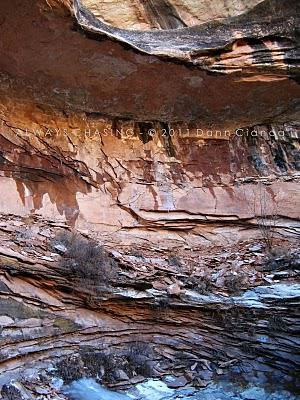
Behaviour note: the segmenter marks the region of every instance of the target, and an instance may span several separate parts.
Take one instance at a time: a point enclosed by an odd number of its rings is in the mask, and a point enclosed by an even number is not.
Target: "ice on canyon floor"
[[[193,388],[180,389],[176,390],[168,388],[164,382],[151,379],[143,383],[137,385],[133,388],[129,390],[127,394],[123,394],[105,389],[100,385],[96,383],[93,379],[81,379],[69,385],[65,392],[71,400],[146,400],[174,400],[178,399],[187,400],[299,400],[300,396],[294,395],[284,390],[280,390],[273,392],[269,392],[263,388],[255,386],[250,386],[246,388],[242,388],[229,384],[213,384],[203,389],[197,390]]]
[[[131,400],[131,397],[127,396],[126,394],[122,394],[117,392],[111,391],[103,387],[97,383],[92,379],[83,378],[70,384],[65,390],[65,394],[72,400],[127,400]]]
[[[175,392],[174,390],[169,388],[165,383],[159,380],[153,380],[151,379],[135,386],[133,390],[128,393],[132,393],[134,399],[156,400],[167,399],[172,399]]]

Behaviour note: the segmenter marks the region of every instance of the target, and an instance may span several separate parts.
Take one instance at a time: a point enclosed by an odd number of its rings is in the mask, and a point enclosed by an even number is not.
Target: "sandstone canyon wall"
[[[185,27],[175,31],[163,25],[154,31],[149,19],[136,17],[135,6],[145,7],[145,2],[127,2],[115,12],[114,3],[79,3],[34,1],[19,3],[3,1],[1,5],[1,145],[1,212],[20,215],[36,213],[52,219],[60,218],[82,229],[93,230],[120,240],[166,240],[207,242],[238,237],[255,223],[255,212],[251,196],[257,197],[257,182],[267,182],[268,201],[279,205],[282,229],[296,233],[299,219],[297,186],[299,165],[299,87],[297,83],[297,55],[299,11],[298,2],[232,2],[231,7],[216,1],[207,6],[206,18],[192,2],[170,3],[164,16],[163,3],[153,2],[153,8],[168,20],[181,12]],[[127,21],[123,23],[122,7],[126,8]],[[141,29],[147,23],[147,31]]]
[[[172,373],[183,382],[203,386],[229,368],[231,377],[284,380],[299,391],[299,338],[300,304],[299,271],[300,200],[299,37],[300,3],[293,0],[202,0],[123,0],[0,0],[0,282],[0,386],[29,374],[31,380],[22,383],[30,399],[61,399],[53,387],[42,398],[45,384],[41,377],[32,383],[32,371],[44,370],[67,357],[77,365],[82,347],[120,352],[124,346],[142,341],[152,344],[153,352],[149,357],[156,378]],[[106,245],[118,271],[106,291],[96,295],[83,285],[74,287],[70,271],[61,267],[62,247],[52,247],[52,240],[62,230],[73,230]],[[262,222],[277,231],[274,240],[279,248],[287,247],[291,252],[288,260],[280,253],[272,267],[265,268],[266,249],[260,244]],[[138,374],[127,376],[122,369],[112,386],[122,389],[143,380]],[[2,399],[11,400],[9,389],[5,389]]]

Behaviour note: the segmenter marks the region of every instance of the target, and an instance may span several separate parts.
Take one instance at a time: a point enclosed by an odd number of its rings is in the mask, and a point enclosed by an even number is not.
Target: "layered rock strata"
[[[298,107],[299,87],[296,81],[298,67],[298,3],[269,1],[261,2],[243,14],[229,11],[230,19],[172,30],[142,31],[121,29],[100,20],[87,8],[88,4],[36,0],[16,5],[13,1],[1,2],[0,84],[1,102],[0,111],[2,190],[1,211],[20,215],[37,213],[49,218],[61,218],[82,229],[93,229],[106,236],[112,234],[116,240],[154,240],[159,237],[167,240],[205,242],[231,237],[241,238],[247,226],[251,233],[259,207],[253,206],[253,199],[261,189],[256,184],[261,181],[268,184],[266,190],[271,214],[274,207],[280,208],[280,228],[297,233],[299,216],[296,206],[298,201],[299,141]],[[277,14],[269,14],[272,6]]]
[[[113,356],[130,345],[141,342],[150,344],[151,350],[147,357],[152,369],[152,376],[161,378],[173,374],[188,383],[204,386],[213,379],[238,375],[247,382],[256,379],[261,382],[278,378],[288,389],[297,390],[297,378],[300,365],[299,353],[299,311],[300,285],[294,282],[299,274],[299,253],[296,263],[271,274],[263,269],[265,255],[262,246],[241,244],[237,253],[237,246],[220,249],[213,257],[210,251],[192,254],[188,252],[177,253],[180,258],[170,257],[169,252],[159,253],[140,248],[140,253],[133,256],[134,248],[129,252],[120,246],[119,252],[112,251],[118,266],[118,277],[109,284],[101,294],[92,296],[88,287],[82,284],[74,286],[68,272],[59,265],[60,255],[49,246],[55,234],[63,228],[56,226],[51,227],[42,219],[32,219],[28,230],[28,220],[12,219],[3,219],[1,226],[1,295],[1,341],[0,384],[8,384],[11,379],[25,381],[38,371],[43,371],[69,356],[75,357],[82,350],[87,348]],[[136,376],[131,380],[122,374],[114,381],[112,386],[119,389],[143,380],[144,376]],[[235,274],[241,277],[241,267],[244,275],[236,291],[225,282]],[[205,277],[210,283],[210,288],[197,286]]]
[[[117,353],[128,345],[141,341],[151,343],[152,351],[149,357],[154,377],[174,376],[187,384],[202,385],[217,377],[255,379],[266,382],[270,376],[296,392],[299,388],[299,266],[296,249],[299,238],[299,176],[300,162],[299,139],[299,3],[291,0],[231,1],[192,2],[187,0],[124,1],[121,6],[114,1],[66,0],[2,0],[0,6],[0,277],[0,387],[15,378],[25,386],[27,375],[49,368],[70,355],[77,357],[83,347]],[[71,228],[107,246],[116,262],[118,275],[98,297],[83,285],[74,289],[69,272],[61,267],[59,254],[49,247],[58,230]],[[264,270],[266,251],[257,241],[261,235],[281,249],[292,252],[293,264],[279,257],[273,270]],[[146,377],[118,379],[114,386],[121,389]]]

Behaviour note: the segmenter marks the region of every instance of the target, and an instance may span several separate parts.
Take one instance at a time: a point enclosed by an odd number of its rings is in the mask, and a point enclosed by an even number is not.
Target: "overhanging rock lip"
[[[293,9],[285,16],[281,18],[274,18],[273,23],[265,24],[265,16],[262,17],[262,21],[258,22],[254,19],[249,23],[245,24],[245,15],[253,14],[253,10],[241,16],[233,17],[227,19],[220,22],[214,21],[190,27],[179,28],[174,30],[162,30],[136,31],[114,27],[100,20],[90,11],[83,6],[80,0],[73,0],[73,10],[74,16],[79,26],[85,31],[103,36],[103,35],[128,45],[134,49],[146,54],[174,59],[187,62],[194,65],[201,64],[196,58],[210,54],[230,51],[234,43],[238,40],[251,38],[258,40],[262,40],[274,37],[290,40],[297,44],[296,30],[299,23],[299,17],[295,17]],[[285,1],[290,4],[289,0]]]

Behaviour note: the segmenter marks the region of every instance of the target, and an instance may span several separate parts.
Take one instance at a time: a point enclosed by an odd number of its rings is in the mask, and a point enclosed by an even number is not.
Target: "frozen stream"
[[[300,399],[300,396],[296,396],[286,391],[280,390],[281,391],[267,392],[265,389],[254,386],[250,386],[247,388],[241,388],[230,385],[221,384],[211,385],[203,389],[196,390],[192,388],[182,389],[176,390],[168,388],[162,381],[154,380],[150,380],[144,383],[136,385],[135,387],[125,394],[111,391],[104,388],[98,384],[92,379],[83,379],[74,382],[66,388],[65,392],[71,400],[128,400],[132,399],[141,400],[173,400],[177,399],[204,400],[293,400]]]

